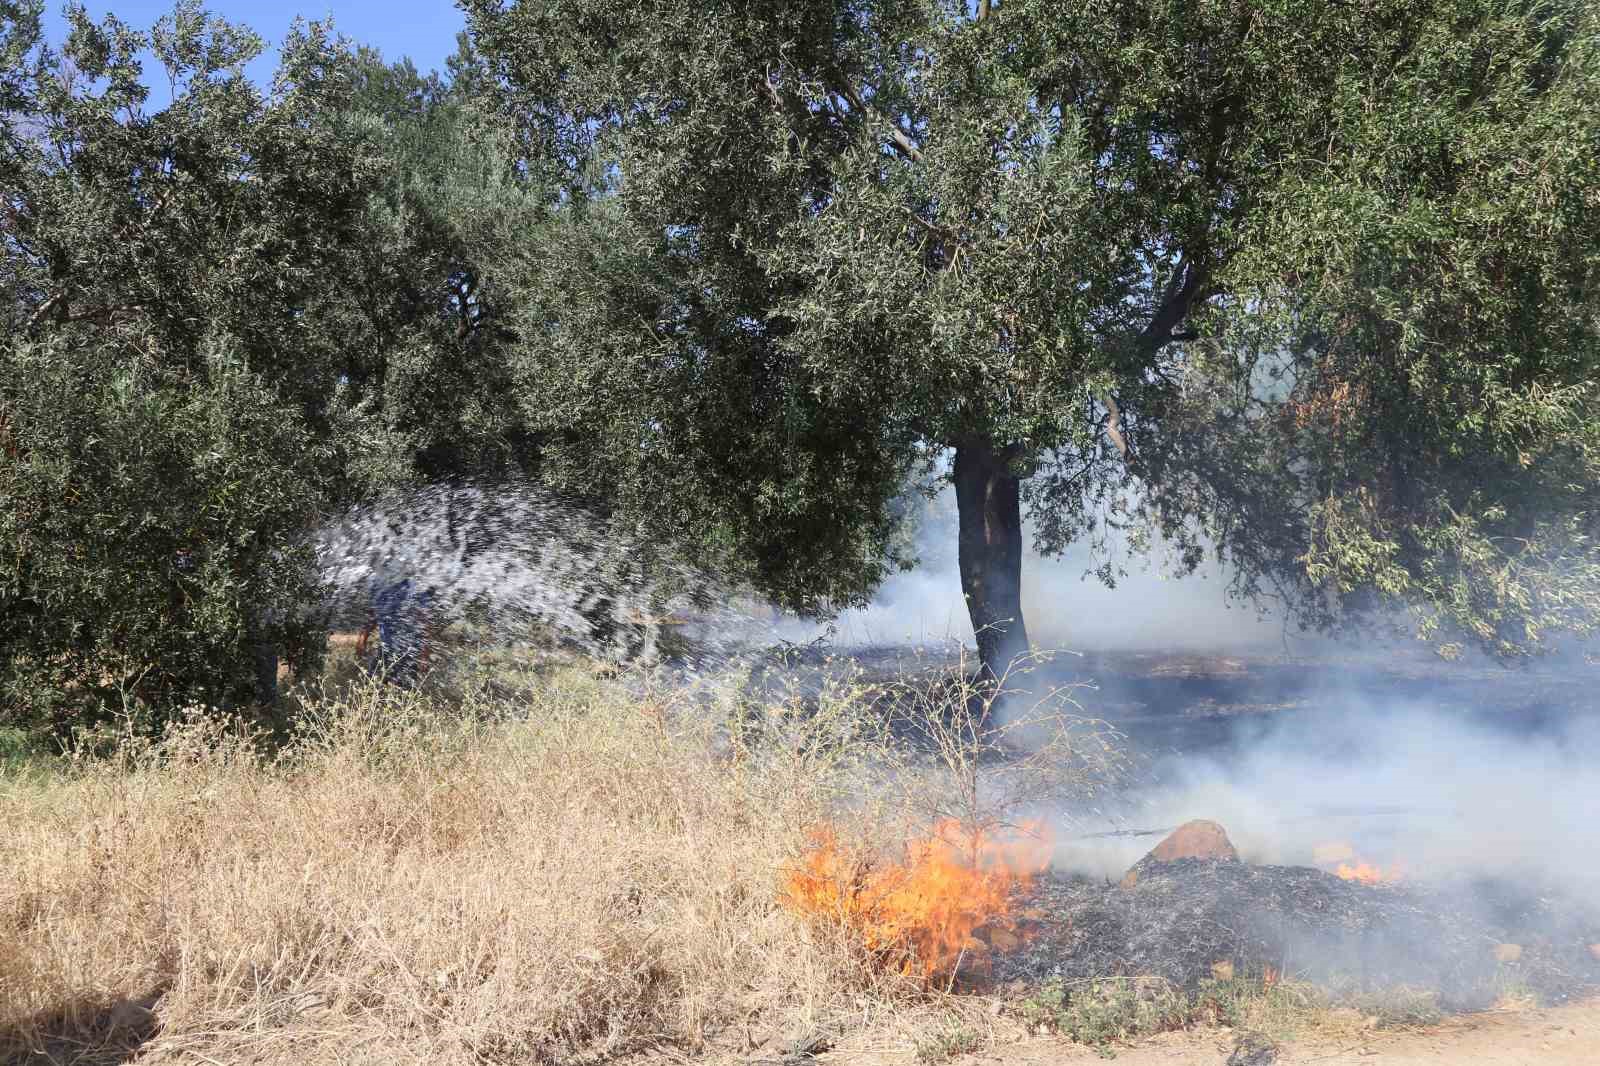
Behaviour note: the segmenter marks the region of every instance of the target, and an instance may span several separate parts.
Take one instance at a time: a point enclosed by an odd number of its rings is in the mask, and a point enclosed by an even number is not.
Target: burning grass
[[[0,778],[0,1062],[48,1052],[58,1061],[115,1061],[136,1045],[142,1061],[461,1063],[555,1061],[663,1044],[692,1049],[722,1040],[742,1043],[908,1004],[908,984],[864,970],[846,938],[822,935],[778,904],[777,882],[831,802],[843,768],[838,748],[806,737],[737,758],[717,754],[701,719],[571,670],[531,688],[515,719],[496,706],[445,707],[375,689],[309,704],[303,737],[271,756],[244,736],[198,721],[153,744],[130,744],[112,759],[79,761],[46,777]]]
[[[886,860],[843,844],[834,826],[814,828],[806,853],[787,873],[783,898],[788,908],[805,917],[835,923],[856,939],[879,964],[929,983],[956,976],[968,953],[986,955],[990,946],[973,935],[989,926],[1013,925],[1014,896],[1048,865],[1049,848],[1041,825],[1028,825],[1013,833],[977,833],[953,819],[942,819],[927,838],[910,841],[901,860]]]
[[[1333,872],[1342,880],[1352,880],[1363,884],[1374,885],[1389,883],[1400,880],[1404,875],[1403,866],[1397,864],[1389,867],[1383,867],[1365,862],[1339,863]]]
[[[1555,913],[1507,924],[1418,895],[1409,882],[1374,887],[1314,870],[1177,862],[1131,890],[1041,873],[1049,846],[1023,819],[1028,806],[1116,770],[1102,729],[1043,704],[998,724],[962,682],[890,692],[887,734],[871,725],[884,700],[849,681],[798,700],[751,696],[740,681],[702,692],[633,690],[571,666],[514,676],[502,664],[484,684],[419,697],[358,683],[301,702],[297,737],[280,748],[198,718],[155,743],[130,742],[81,759],[0,773],[0,1062],[168,1061],[441,1063],[560,1062],[660,1048],[783,1059],[830,1044],[897,1043],[932,1061],[991,1043],[999,1033],[1042,1028],[1099,1044],[1166,1027],[1221,1021],[1270,1029],[1279,1014],[1321,1009],[1300,983],[1316,970],[1367,975],[1354,992],[1422,976],[1444,991],[1557,994],[1600,978],[1600,928]],[[987,1001],[945,993],[1021,980],[1027,988]],[[1327,853],[1319,861],[1360,865],[1357,855]]]
[[[1404,863],[1396,862],[1385,866],[1357,858],[1354,850],[1347,842],[1335,841],[1317,845],[1313,850],[1313,859],[1321,867],[1328,870],[1343,880],[1354,881],[1367,885],[1393,884],[1406,878],[1406,869]]]

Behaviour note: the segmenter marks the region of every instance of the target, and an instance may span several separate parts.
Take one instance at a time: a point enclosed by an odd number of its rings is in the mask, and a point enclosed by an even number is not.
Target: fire
[[[1350,845],[1342,842],[1319,844],[1313,851],[1314,861],[1323,866],[1335,866],[1333,872],[1342,879],[1355,881],[1369,885],[1390,883],[1401,879],[1405,873],[1403,864],[1395,863],[1385,868],[1356,858],[1354,850]]]
[[[1399,863],[1386,868],[1359,861],[1355,863],[1340,863],[1334,872],[1342,879],[1357,881],[1364,884],[1373,885],[1395,881],[1403,876],[1403,868]]]
[[[851,930],[876,957],[910,975],[926,978],[955,971],[979,928],[1008,919],[1012,896],[1047,864],[1048,848],[1034,826],[1006,839],[983,833],[974,834],[952,819],[938,821],[928,839],[908,843],[903,861],[878,861],[842,846],[833,827],[822,826],[812,832],[808,850],[785,877],[784,904],[804,916],[834,920]]]

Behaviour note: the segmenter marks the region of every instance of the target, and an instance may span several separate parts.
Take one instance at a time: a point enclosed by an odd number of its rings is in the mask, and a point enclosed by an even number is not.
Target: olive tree
[[[70,6],[66,42],[54,48],[42,36],[39,2],[0,2],[0,559],[0,680],[8,713],[71,724],[84,709],[120,707],[135,697],[163,707],[183,699],[221,705],[271,691],[278,648],[307,663],[321,651],[310,534],[329,511],[399,481],[524,467],[537,449],[496,398],[507,390],[494,377],[491,302],[473,270],[472,240],[512,183],[513,155],[495,150],[443,83],[354,50],[323,25],[299,25],[289,34],[273,84],[259,88],[243,71],[263,42],[184,1],[146,33]],[[150,109],[145,56],[151,55],[174,91],[168,106]]]
[[[1043,0],[877,0],[680,4],[648,0],[464,0],[475,42],[519,131],[526,165],[560,175],[571,239],[540,249],[519,320],[530,416],[605,440],[622,497],[738,543],[767,588],[801,605],[862,595],[893,561],[891,500],[907,472],[947,454],[959,509],[959,568],[983,662],[995,673],[1027,645],[1019,597],[1025,511],[1047,554],[1121,524],[1176,544],[1189,567],[1209,544],[1232,565],[1240,594],[1280,593],[1310,622],[1329,622],[1363,608],[1409,606],[1422,634],[1451,647],[1465,636],[1508,656],[1540,649],[1552,630],[1592,631],[1600,598],[1600,551],[1595,547],[1597,270],[1600,266],[1600,11],[1582,0],[1143,0],[1065,4]]]

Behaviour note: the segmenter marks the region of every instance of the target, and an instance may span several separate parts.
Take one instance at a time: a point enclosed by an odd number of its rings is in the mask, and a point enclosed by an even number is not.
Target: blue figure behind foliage
[[[424,654],[428,611],[433,599],[432,589],[418,588],[412,578],[408,577],[376,588],[372,597],[372,612],[377,631],[378,647],[374,664],[386,679],[403,686],[413,685],[417,681]]]

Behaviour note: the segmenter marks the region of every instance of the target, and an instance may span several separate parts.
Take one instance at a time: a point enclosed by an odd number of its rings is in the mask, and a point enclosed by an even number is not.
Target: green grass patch
[[[1187,991],[1157,977],[1109,977],[1077,982],[1050,982],[1030,993],[1016,1008],[1023,1021],[1036,1030],[1058,1033],[1108,1054],[1114,1046],[1158,1033],[1197,1025],[1218,1026],[1259,1033],[1273,1041],[1291,1038],[1328,1007],[1327,1000],[1308,985],[1248,978],[1203,981],[1194,991]]]
[[[16,727],[0,727],[0,776],[11,777],[20,777],[32,772],[45,770],[52,764],[55,754],[48,746],[46,741],[38,735]]]

